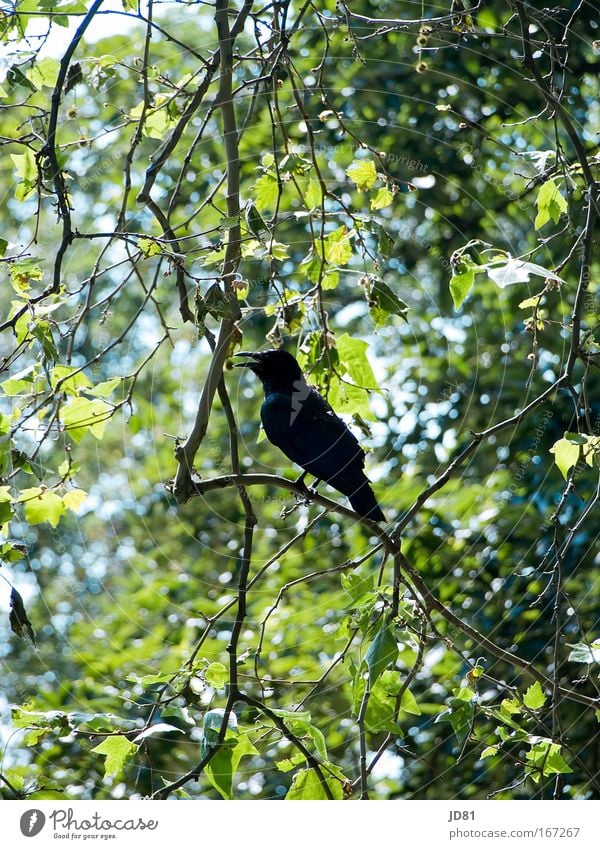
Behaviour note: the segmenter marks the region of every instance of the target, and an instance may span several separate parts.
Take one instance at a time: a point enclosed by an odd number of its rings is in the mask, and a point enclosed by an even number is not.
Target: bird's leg
[[[304,484],[304,481],[308,473],[306,469],[297,479],[295,482],[297,486],[304,488],[306,488]]]
[[[308,489],[309,493],[317,494],[317,488],[321,482],[321,481],[322,480],[317,478],[313,483]]]
[[[309,488],[305,485],[304,481],[308,472],[304,471],[298,478],[295,482],[298,487],[300,488],[301,492],[296,494],[296,498],[298,502],[306,504],[310,502],[310,492]]]

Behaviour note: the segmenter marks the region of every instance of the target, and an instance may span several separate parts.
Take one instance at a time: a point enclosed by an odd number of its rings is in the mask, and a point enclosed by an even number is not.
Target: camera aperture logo
[[[20,828],[23,835],[29,837],[33,837],[39,834],[42,830],[45,824],[46,818],[43,812],[38,809],[31,809],[22,814],[20,821]]]

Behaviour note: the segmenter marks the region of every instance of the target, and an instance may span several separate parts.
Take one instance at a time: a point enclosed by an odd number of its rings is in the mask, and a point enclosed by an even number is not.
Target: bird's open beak
[[[251,352],[237,352],[232,356],[239,357],[245,357],[250,358],[249,362],[234,363],[234,367],[244,367],[253,368],[260,363],[260,354]]]

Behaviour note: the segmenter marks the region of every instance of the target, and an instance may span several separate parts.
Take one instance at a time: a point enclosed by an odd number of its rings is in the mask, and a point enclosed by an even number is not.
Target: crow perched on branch
[[[348,497],[353,508],[360,516],[379,522],[385,519],[363,470],[365,455],[356,438],[327,402],[316,390],[309,387],[295,358],[284,350],[269,350],[262,352],[241,352],[235,355],[245,357],[249,360],[235,365],[251,369],[262,381],[265,397],[261,410],[261,417],[266,435],[271,442],[282,450],[286,456],[319,480],[323,480]]]

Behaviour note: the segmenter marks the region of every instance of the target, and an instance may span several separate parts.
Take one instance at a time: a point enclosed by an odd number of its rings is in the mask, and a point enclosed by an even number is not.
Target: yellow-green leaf
[[[567,479],[568,473],[571,468],[577,464],[581,450],[581,446],[573,442],[566,438],[562,438],[554,443],[550,449],[550,453],[554,454],[555,459],[555,463],[561,472],[564,478]]]
[[[521,309],[534,308],[538,306],[540,301],[544,294],[539,294],[537,295],[522,301],[517,305]]]
[[[161,248],[160,244],[153,239],[146,237],[141,237],[138,242],[138,246],[142,253],[147,257],[151,257],[161,253]]]
[[[12,518],[13,514],[13,510],[11,505],[12,497],[10,487],[6,486],[0,486],[0,526],[2,526]]]
[[[369,190],[374,185],[377,179],[377,174],[374,162],[371,160],[355,160],[349,167],[346,172],[347,176],[355,183],[359,191]]]
[[[83,372],[78,370],[73,366],[65,366],[57,365],[52,369],[51,381],[51,385],[54,389],[60,383],[60,390],[71,396],[77,396],[81,388],[87,388],[92,386],[91,382]]]
[[[294,776],[292,784],[286,796],[286,800],[326,800],[328,797],[319,777],[315,771],[311,769],[306,769],[298,771]],[[326,772],[323,777],[334,799],[342,800],[343,795],[341,782],[335,779],[327,778]]]
[[[113,409],[109,404],[98,399],[92,400],[82,397],[77,397],[70,401],[61,411],[61,419],[64,426],[72,438],[78,441],[89,431],[97,439],[101,439],[104,433],[106,421],[112,413]]]
[[[66,508],[74,512],[76,512],[85,500],[87,496],[86,492],[80,489],[67,490],[63,496],[63,502]]]
[[[11,154],[10,157],[12,160],[18,175],[22,180],[32,182],[36,180],[37,176],[37,169],[34,152],[29,148],[25,148],[25,152],[22,154]]]
[[[119,377],[115,377],[105,381],[101,382],[97,384],[90,389],[90,394],[101,397],[108,397],[121,382],[123,378]]]
[[[42,87],[52,88],[55,86],[58,76],[60,65],[59,61],[49,56],[38,61],[27,71],[26,76],[35,87],[39,89]]]
[[[404,711],[410,714],[417,715],[421,715],[421,711],[415,698],[413,694],[408,689],[403,692],[400,708]]]
[[[372,687],[384,670],[390,665],[395,663],[398,653],[398,646],[391,627],[385,624],[378,632],[365,655],[365,662],[368,668],[369,680]]]
[[[51,490],[46,490],[40,487],[36,487],[22,490],[18,501],[24,504],[26,520],[31,524],[36,524],[47,522],[53,527],[57,526],[62,515],[64,515],[66,508],[61,497]]]
[[[536,198],[537,213],[534,224],[536,230],[541,229],[551,218],[555,224],[559,221],[561,214],[566,212],[568,208],[567,202],[560,192],[554,180],[549,180],[541,186]]]
[[[305,204],[308,209],[311,210],[321,206],[323,197],[320,184],[317,180],[311,179],[309,182],[308,187],[305,193],[304,198]]]
[[[453,275],[450,281],[450,290],[455,309],[458,310],[470,292],[475,280],[475,269],[470,267],[464,271]]]
[[[341,226],[327,236],[324,240],[324,256],[327,262],[333,265],[340,266],[347,264],[352,256],[352,246],[350,241],[352,234],[345,226]]]
[[[273,209],[276,206],[279,193],[277,177],[271,173],[267,173],[258,178],[253,187],[255,203],[259,210]]]
[[[546,701],[546,697],[539,682],[537,680],[528,688],[524,696],[523,702],[530,710],[536,710],[542,707]]]
[[[204,675],[206,681],[209,686],[217,688],[221,688],[228,682],[228,670],[221,662],[212,662],[206,669]]]
[[[129,741],[126,737],[120,735],[108,737],[92,750],[106,757],[104,768],[104,776],[120,774],[126,764],[131,758],[137,750],[137,746]]]
[[[388,188],[384,187],[378,189],[370,203],[371,210],[378,210],[390,205],[392,203],[394,195]]]
[[[481,752],[480,759],[482,760],[498,755],[498,746],[488,746]]]
[[[341,365],[356,385],[366,389],[380,390],[367,356],[368,342],[345,333],[337,339],[336,345]]]

